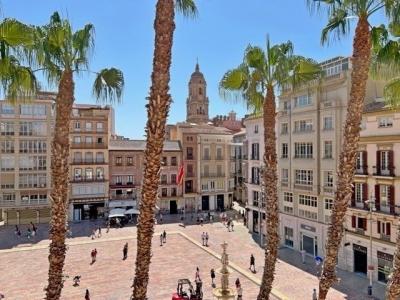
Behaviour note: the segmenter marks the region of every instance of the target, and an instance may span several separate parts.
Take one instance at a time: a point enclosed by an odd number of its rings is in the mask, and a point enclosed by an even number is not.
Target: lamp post
[[[369,252],[370,254],[370,263],[368,266],[369,274],[369,278],[368,295],[371,296],[372,294],[372,287],[373,273],[374,267],[372,261],[372,212],[376,210],[375,205],[375,200],[373,197],[372,200],[367,200],[366,203],[367,203],[369,207],[370,227],[370,232],[369,236],[370,248]]]

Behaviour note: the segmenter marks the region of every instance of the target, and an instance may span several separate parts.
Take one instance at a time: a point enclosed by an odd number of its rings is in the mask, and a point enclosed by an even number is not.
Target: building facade
[[[87,219],[96,219],[104,216],[105,208],[107,205],[109,197],[109,158],[108,147],[113,127],[113,110],[110,106],[103,107],[95,105],[86,105],[76,104],[73,108],[70,127],[70,192],[69,219],[76,221]]]
[[[0,101],[0,217],[7,225],[18,224],[41,223],[50,221],[50,213],[51,171],[50,165],[51,157],[52,130],[54,125],[54,105],[55,95],[51,93],[39,93],[34,100],[25,104],[12,105],[4,101]]]
[[[400,161],[394,158],[400,154],[400,112],[389,109],[382,100],[366,105],[362,123],[362,128],[357,159],[353,194],[345,226],[345,234],[339,256],[339,266],[347,270],[367,275],[369,265],[374,267],[372,272],[373,280],[386,283],[392,270],[396,239],[400,201],[398,195],[400,188],[400,181],[399,177]],[[372,214],[367,201],[374,201]],[[370,259],[372,253],[372,262]]]
[[[189,123],[194,123],[198,124],[205,123],[209,122],[209,102],[206,89],[207,85],[203,73],[200,72],[199,64],[197,63],[195,68],[195,72],[192,73],[188,86],[189,94],[186,105],[187,105],[187,116],[186,121]]]
[[[245,177],[247,165],[245,162],[247,159],[247,150],[244,146],[244,142],[246,137],[246,132],[244,128],[241,131],[233,135],[233,143],[231,149],[231,158],[234,165],[234,192],[233,199],[243,205],[246,205],[247,201],[247,192],[245,184]]]
[[[109,207],[130,207],[137,208],[140,202],[141,192],[144,170],[144,153],[146,142],[142,140],[133,140],[121,139],[119,140],[111,140],[109,152],[110,162],[110,198]],[[162,156],[162,162],[160,176],[159,192],[158,194],[157,205],[161,212],[175,214],[182,210],[184,206],[182,194],[182,185],[178,185],[177,178],[179,169],[182,164],[182,149],[179,141],[165,141]]]

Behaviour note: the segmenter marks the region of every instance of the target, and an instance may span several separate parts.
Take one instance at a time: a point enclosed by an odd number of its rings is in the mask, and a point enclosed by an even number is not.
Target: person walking
[[[205,234],[205,246],[209,247],[208,246],[208,242],[209,236],[207,231]]]
[[[101,228],[99,225],[98,230],[98,237],[100,238],[102,234],[101,232]]]
[[[161,232],[160,237],[160,246],[163,246],[163,235]]]
[[[231,223],[230,222],[232,221],[228,220],[227,223],[228,232],[230,232]]]
[[[212,282],[212,287],[215,287],[215,285],[214,281],[216,276],[215,275],[215,271],[213,268],[210,270],[210,274]]]
[[[237,278],[235,282],[236,289],[238,289],[239,288],[241,284],[239,278]]]
[[[30,228],[28,228],[27,231],[27,236],[29,240],[31,237],[31,235],[32,233]]]
[[[95,229],[93,229],[92,232],[91,239],[94,240],[95,239],[95,235],[96,235]]]
[[[300,251],[302,252],[301,253],[302,263],[305,264],[306,252],[304,249]]]
[[[243,298],[242,299],[243,291],[241,286],[240,284],[237,288],[237,300],[242,300]]]
[[[15,233],[17,236],[19,229],[18,225],[15,225]]]
[[[108,233],[110,229],[110,221],[107,221],[107,229],[106,233]]]
[[[160,224],[162,224],[163,220],[163,216],[161,212],[159,218],[160,216]]]
[[[17,231],[17,234],[18,238],[21,238],[21,232],[19,228]]]
[[[167,243],[166,242],[167,235],[165,229],[163,232],[163,243]]]
[[[201,281],[199,269],[199,267],[196,267],[195,280],[195,281],[199,280],[197,281]]]
[[[128,249],[128,243],[126,243],[123,248],[123,260],[126,260],[127,259]]]
[[[234,229],[234,223],[231,219],[231,230],[233,233]]]
[[[318,299],[317,296],[316,289],[315,288],[313,289],[312,300],[317,300]]]
[[[34,235],[36,235],[37,229],[37,227],[33,224],[35,223],[31,222],[30,223],[32,227],[33,236]]]
[[[205,232],[203,232],[201,236],[202,240],[202,246],[205,246]]]
[[[86,289],[85,296],[85,300],[90,300],[90,294],[88,289]]]
[[[254,273],[256,272],[255,265],[255,259],[253,254],[251,254],[250,259],[250,268],[248,268],[254,272]],[[252,268],[253,266],[253,270]]]
[[[95,250],[94,248],[91,252],[91,260],[92,258],[91,264],[94,264],[96,260],[96,255]]]
[[[210,215],[210,223],[213,224],[213,217],[214,216]]]

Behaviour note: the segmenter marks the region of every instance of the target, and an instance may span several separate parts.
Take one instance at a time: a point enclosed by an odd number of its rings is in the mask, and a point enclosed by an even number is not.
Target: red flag
[[[175,182],[179,185],[181,185],[183,181],[184,173],[184,165],[182,164],[179,169],[177,178],[177,182]]]

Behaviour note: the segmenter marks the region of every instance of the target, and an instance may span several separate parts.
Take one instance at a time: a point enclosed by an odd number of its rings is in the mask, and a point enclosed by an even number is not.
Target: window
[[[324,187],[327,187],[332,188],[333,186],[333,171],[324,171]]]
[[[14,153],[14,141],[10,140],[2,140],[4,141],[0,141],[1,151],[1,153]]]
[[[256,167],[252,167],[251,172],[252,172],[251,183],[254,184],[260,184],[260,168]]]
[[[199,95],[202,95],[202,89],[203,88],[199,87]]]
[[[299,204],[302,205],[313,207],[317,207],[317,197],[306,195],[299,195]]]
[[[257,143],[253,143],[252,146],[252,160],[259,160],[259,144]]]
[[[283,135],[288,134],[288,123],[282,123],[281,126],[281,134]]]
[[[43,104],[21,104],[20,109],[21,116],[22,115],[29,115],[37,117],[38,116],[45,116],[46,114],[46,106]]]
[[[295,170],[296,182],[296,184],[303,185],[313,185],[313,171],[311,170]]]
[[[289,192],[284,192],[283,199],[283,201],[291,203],[293,203],[293,194]]]
[[[306,106],[311,105],[312,101],[310,100],[312,100],[310,95],[300,95],[302,96],[295,97],[295,107],[302,107]]]
[[[194,176],[193,169],[193,165],[187,165],[187,176],[192,177]]]
[[[313,129],[313,124],[311,119],[309,120],[303,120],[295,121],[295,128],[294,132],[296,133],[301,132],[311,132]]]
[[[209,165],[204,165],[203,177],[204,175],[205,177],[209,176]]]
[[[385,235],[390,237],[391,233],[391,224],[392,223],[388,222],[377,221],[377,232],[381,234],[381,235]]]
[[[293,211],[293,207],[289,206],[284,206],[284,213],[291,214],[293,214],[294,210]]]
[[[363,171],[364,167],[364,161],[363,157],[364,155],[364,151],[359,151],[357,152],[356,161],[356,170],[361,171]]]
[[[13,171],[15,168],[15,157],[13,156],[8,156],[2,155],[0,158],[0,163],[1,171]],[[21,158],[20,156],[20,160],[21,162]]]
[[[317,213],[315,212],[302,209],[299,209],[299,216],[305,218],[313,220],[317,220]]]
[[[99,163],[103,163],[105,162],[104,157],[104,153],[100,152],[97,152],[96,155],[96,162]]]
[[[310,159],[308,158],[313,158],[313,144],[311,143],[295,143],[295,158],[305,158]]]
[[[96,168],[96,178],[99,180],[103,180],[104,178],[104,169],[102,168]]]
[[[333,120],[331,116],[327,117],[324,117],[323,119],[324,125],[323,129],[326,130],[332,130],[333,128]]]
[[[11,115],[15,113],[15,107],[9,104],[3,103],[0,108],[1,108],[0,113],[4,115]]]
[[[291,247],[293,247],[293,228],[287,227],[285,225],[284,229],[285,241],[285,245]]]
[[[204,150],[203,153],[204,160],[209,160],[210,158],[210,149],[207,147],[206,147],[202,150]]]
[[[381,207],[388,207],[389,205],[390,185],[379,185],[380,199],[380,203]]]
[[[14,122],[2,122],[4,121],[0,122],[0,132],[2,136],[7,136],[14,135]]]
[[[126,181],[127,185],[132,185],[134,181],[133,176],[131,175],[127,175],[127,183]]]
[[[259,192],[257,191],[253,191],[253,206],[257,206],[258,208],[259,204]]]
[[[286,112],[290,110],[290,101],[284,101],[283,104],[283,110],[286,111]]]
[[[191,136],[187,136],[186,139],[188,142],[193,141],[193,137]]]
[[[177,180],[177,175],[175,174],[171,174],[171,184],[176,184]]]
[[[167,184],[167,175],[166,174],[162,174],[161,177],[161,184]]]
[[[91,168],[86,168],[85,171],[85,176],[86,180],[92,180],[93,178],[93,169]]]
[[[389,170],[389,151],[380,151],[380,167],[381,171],[385,171]]]
[[[171,166],[177,166],[177,157],[171,157]]]
[[[97,122],[96,124],[96,128],[97,132],[103,132],[103,123],[101,122]]]
[[[286,143],[282,143],[282,157],[280,158],[288,158],[288,144]]]
[[[324,206],[326,210],[331,210],[333,207],[333,199],[331,199],[325,198],[324,201]]]
[[[378,127],[381,128],[385,128],[392,127],[393,125],[393,119],[390,117],[381,117],[383,118],[379,118],[379,123]]]
[[[103,144],[103,138],[99,137],[97,139],[97,144]]]
[[[73,139],[73,143],[76,144],[80,144],[81,142],[81,137],[79,136],[75,136]]]
[[[255,125],[254,128],[254,133],[256,133],[257,134],[259,130],[259,126],[257,125]]]
[[[79,131],[81,127],[80,124],[80,122],[75,122],[74,129],[77,131]]]
[[[168,166],[168,161],[167,157],[162,157],[162,166]]]
[[[92,129],[92,123],[91,122],[87,122],[86,121],[85,126],[86,131],[91,131]]]
[[[122,157],[116,157],[115,163],[117,166],[121,166],[122,164]]]
[[[85,139],[85,143],[88,144],[92,144],[93,142],[93,138],[90,136],[86,136]]]
[[[289,174],[288,169],[282,169],[281,175],[282,173],[282,180],[281,178],[282,183],[287,184],[288,182]]]
[[[22,153],[46,153],[46,143],[45,141],[35,140],[22,140],[20,141],[19,150],[20,148],[19,152]],[[5,141],[8,142],[12,142],[10,141]],[[14,147],[11,148],[14,150]]]
[[[217,165],[217,176],[224,176],[222,168],[222,165]]]
[[[19,179],[19,187],[22,188],[29,188],[38,187],[45,188],[46,186],[46,174],[20,174]]]
[[[175,188],[171,188],[171,196],[177,196],[177,189]]]
[[[82,174],[82,169],[80,168],[75,168],[74,171],[74,179],[77,180],[81,180]]]
[[[210,181],[210,189],[213,190],[215,189],[215,182],[214,181]]]
[[[355,183],[355,199],[357,203],[362,203],[363,201],[363,184],[361,183]]]
[[[333,156],[333,148],[332,141],[324,141],[324,158],[329,159],[331,159]]]
[[[133,157],[127,157],[127,165],[131,165],[132,167],[133,163]]]
[[[216,157],[217,160],[222,160],[223,158],[222,152],[222,148],[220,147],[219,147],[215,150],[217,150]]]
[[[188,160],[192,160],[194,159],[193,154],[193,148],[191,147],[187,147],[186,152],[186,157]]]
[[[116,185],[122,185],[122,176],[116,176],[116,181],[115,179]]]
[[[169,189],[165,188],[162,188],[161,191],[161,196],[163,197],[167,197],[167,190]]]

